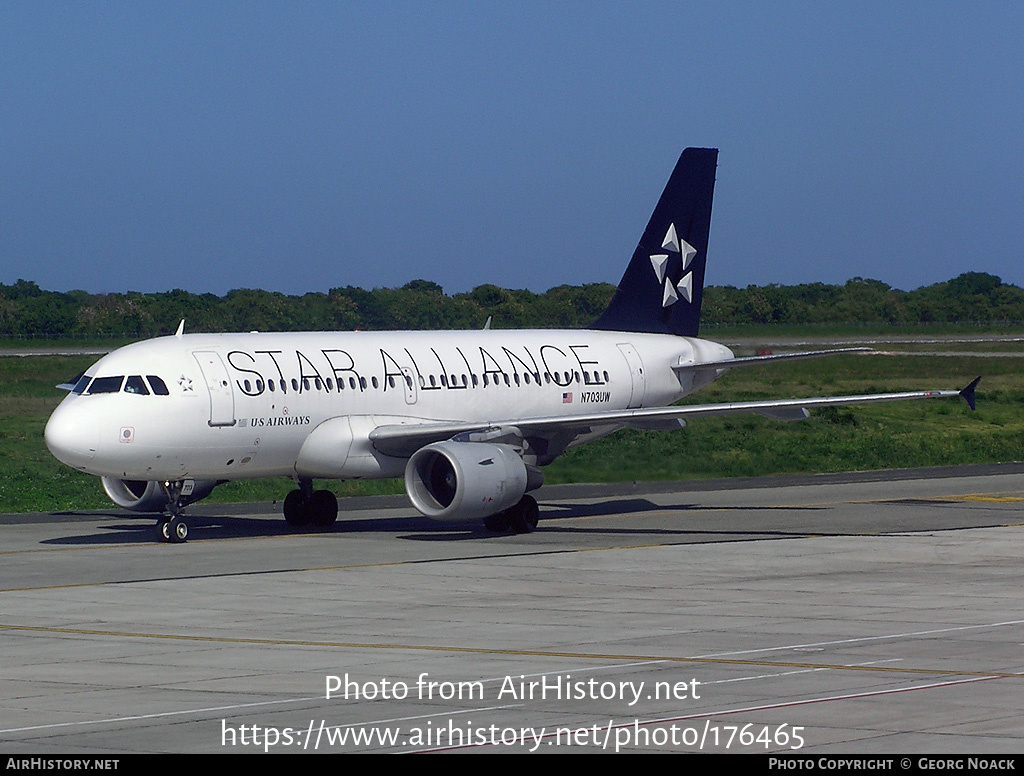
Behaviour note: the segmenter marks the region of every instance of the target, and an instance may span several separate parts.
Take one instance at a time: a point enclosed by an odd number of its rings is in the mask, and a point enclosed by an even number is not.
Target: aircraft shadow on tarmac
[[[281,518],[271,519],[237,515],[188,515],[189,542],[246,538],[301,536],[372,532],[393,533],[431,528],[430,521],[420,516],[378,518],[350,520],[340,519],[329,528],[319,529],[310,527],[292,528]],[[98,522],[102,533],[46,539],[41,544],[74,545],[94,545],[156,542],[156,519],[152,516],[112,512],[107,515],[90,513],[89,517]],[[62,517],[74,516],[76,513],[53,513]],[[451,527],[437,525],[438,530]],[[102,522],[108,516],[112,522]],[[480,534],[486,533],[481,525]]]
[[[457,524],[434,522],[419,515],[376,517],[342,518],[327,528],[293,528],[279,518],[226,515],[193,514],[188,517],[191,541],[367,533],[395,534],[396,538],[414,541],[449,542],[499,540],[523,535],[490,532],[481,524]],[[584,504],[542,504],[542,519],[537,529],[538,534],[637,536],[665,536],[726,535],[738,538],[781,536],[806,536],[807,530],[782,530],[768,528],[751,530],[716,527],[705,521],[699,526],[681,524],[677,526],[567,525],[566,521],[606,517],[610,518],[654,512],[678,514],[681,521],[689,511],[706,514],[708,508],[698,504],[656,504],[646,499],[631,498]],[[134,515],[119,511],[104,513],[57,512],[52,514],[71,523],[79,523],[87,519],[97,521],[102,532],[87,535],[69,536],[42,540],[42,544],[79,546],[133,543],[150,543],[157,540],[154,516]],[[819,511],[825,507],[732,506],[716,507],[714,511]]]

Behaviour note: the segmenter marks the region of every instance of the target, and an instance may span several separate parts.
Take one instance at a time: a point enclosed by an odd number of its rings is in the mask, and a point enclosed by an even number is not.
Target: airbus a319
[[[846,352],[833,350],[738,358],[727,347],[697,337],[718,150],[689,148],[682,153],[606,311],[586,330],[516,330],[199,334],[182,333],[128,345],[101,358],[80,377],[46,424],[45,441],[52,453],[67,466],[99,476],[112,501],[131,510],[159,512],[158,533],[166,541],[185,542],[189,530],[182,508],[228,480],[276,476],[292,477],[297,485],[284,500],[284,516],[289,524],[327,526],[336,520],[339,505],[330,490],[314,489],[314,480],[403,477],[410,502],[426,517],[450,521],[482,521],[492,530],[532,531],[540,513],[531,492],[543,484],[542,468],[569,448],[623,428],[679,430],[690,417],[752,412],[784,421],[807,418],[808,408],[871,402],[964,396],[972,407],[975,382],[964,389],[679,406],[672,404],[738,366]]]

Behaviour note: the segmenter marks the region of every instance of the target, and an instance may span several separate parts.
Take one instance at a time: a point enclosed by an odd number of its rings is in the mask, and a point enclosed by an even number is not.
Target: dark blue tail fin
[[[698,332],[718,149],[689,148],[683,151],[626,270],[609,306],[591,328],[615,331],[669,333],[684,336],[696,336]]]

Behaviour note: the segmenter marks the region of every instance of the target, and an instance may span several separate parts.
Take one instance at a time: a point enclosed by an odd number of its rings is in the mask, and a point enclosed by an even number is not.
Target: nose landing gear
[[[188,528],[187,524],[181,515],[177,515],[169,517],[162,516],[158,525],[158,527],[161,539],[173,543],[182,543],[187,541],[188,533]]]
[[[193,480],[175,482],[164,482],[160,485],[167,497],[166,513],[159,518],[157,525],[158,533],[161,540],[173,543],[182,543],[188,540],[188,527],[183,514],[182,498],[191,495],[195,484]]]

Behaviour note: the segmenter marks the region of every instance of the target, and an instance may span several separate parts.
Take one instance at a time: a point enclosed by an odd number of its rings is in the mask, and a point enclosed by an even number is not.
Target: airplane
[[[684,149],[606,311],[584,330],[506,330],[184,334],[184,320],[174,335],[129,344],[102,357],[77,380],[45,425],[45,442],[54,456],[70,467],[102,477],[103,488],[116,505],[132,510],[158,513],[159,538],[183,543],[189,535],[183,508],[229,480],[286,475],[297,483],[283,502],[284,518],[292,526],[330,526],[338,516],[338,499],[327,489],[314,489],[314,480],[402,478],[413,506],[429,519],[484,523],[490,530],[525,533],[537,527],[540,509],[531,493],[543,483],[542,468],[569,448],[624,428],[680,430],[691,417],[751,412],[779,420],[804,420],[815,407],[962,396],[973,410],[976,380],[961,391],[941,390],[678,406],[674,403],[737,367],[869,349],[861,347],[737,358],[729,348],[698,336],[718,149]]]

